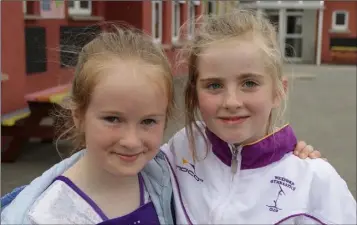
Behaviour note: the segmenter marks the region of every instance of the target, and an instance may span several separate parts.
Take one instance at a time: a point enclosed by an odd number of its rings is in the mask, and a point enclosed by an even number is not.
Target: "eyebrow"
[[[224,78],[216,77],[210,77],[206,78],[200,78],[199,81],[202,82],[214,82],[222,80]]]
[[[149,114],[147,115],[146,115],[142,118],[153,117],[164,117],[167,115],[163,114]]]
[[[124,113],[116,111],[103,111],[100,113],[105,114],[110,114],[120,116],[124,116]],[[141,118],[154,117],[164,117],[167,115],[159,113],[155,114],[156,113],[152,113],[150,114],[145,115]]]
[[[242,80],[245,79],[251,78],[262,79],[264,76],[260,74],[250,73],[245,73],[238,75],[238,79]],[[209,77],[205,78],[200,78],[199,81],[202,82],[214,82],[223,80],[225,78],[219,77]]]
[[[243,79],[252,78],[260,79],[264,78],[264,76],[260,74],[252,73],[246,73],[239,75],[239,79]]]

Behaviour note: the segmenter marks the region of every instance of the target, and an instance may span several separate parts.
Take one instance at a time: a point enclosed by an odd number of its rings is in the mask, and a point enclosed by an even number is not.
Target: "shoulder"
[[[29,221],[33,224],[72,224],[85,223],[87,224],[95,222],[97,223],[101,221],[101,218],[92,211],[90,205],[77,193],[67,184],[64,181],[57,180],[47,188],[38,198],[32,205],[29,209],[27,213],[27,217]]]
[[[181,152],[179,153],[185,152],[189,152],[190,146],[190,142],[189,135],[187,131],[186,127],[184,127],[176,132],[169,140],[168,142],[161,147],[161,150],[167,155],[176,155],[177,151]],[[201,145],[206,143],[205,140],[205,125],[204,123],[200,121],[196,121],[196,127],[194,123],[193,125],[192,123],[192,132],[193,138],[195,142],[195,147],[199,149]]]
[[[336,187],[338,186],[341,188],[347,184],[338,173],[334,167],[328,162],[320,158],[316,159],[301,159],[293,154],[288,152],[282,159],[275,163],[270,166],[272,173],[282,175],[296,183],[298,189],[302,190],[306,193],[311,193],[311,194],[317,190],[321,192],[328,191],[332,186]]]
[[[1,215],[1,222],[6,221],[6,223],[17,224],[23,223],[26,214],[28,210],[33,204],[50,186],[55,178],[60,175],[69,168],[77,162],[83,155],[87,151],[82,150],[52,166],[51,168],[47,170],[40,176],[36,178],[29,184],[19,192],[15,192],[16,198],[12,198],[4,199],[2,203],[8,203],[5,208],[2,208]],[[4,201],[8,200],[7,202]]]
[[[292,153],[288,153],[281,159],[277,165],[277,169],[283,169],[280,167],[286,167],[289,169],[285,171],[291,174],[295,174],[295,176],[299,176],[305,180],[308,179],[312,182],[328,182],[335,179],[341,179],[340,175],[339,175],[334,167],[328,162],[320,158],[314,159],[306,158],[308,159],[301,159],[293,154]]]
[[[295,170],[297,170],[306,175],[310,175],[313,180],[313,181],[320,182],[327,182],[330,180],[337,179],[341,179],[340,175],[339,175],[334,167],[328,162],[320,158],[314,159],[306,158],[308,159],[301,159],[293,154],[289,154],[286,158],[285,162],[290,165],[294,165]]]
[[[317,194],[318,193],[323,194],[321,193],[330,194],[336,191],[341,191],[349,193],[347,184],[345,181],[336,170],[330,163],[322,159],[307,159],[303,160],[299,159],[306,164],[305,168],[308,168],[312,175],[311,186],[311,191]]]
[[[323,221],[334,224],[356,224],[356,202],[346,182],[331,164],[321,159],[310,159],[309,161],[310,167],[313,175],[310,190],[310,207],[312,210],[312,214]]]
[[[158,183],[162,186],[166,183],[169,182],[169,175],[170,177],[169,170],[169,166],[164,152],[160,150],[156,156],[150,161],[146,164],[142,171],[142,175],[146,183],[148,181]]]
[[[298,188],[304,192],[307,198],[309,213],[316,218],[327,223],[338,224],[347,224],[356,223],[356,202],[345,181],[330,163],[322,159],[301,159],[291,154],[283,159],[283,168],[279,169],[284,169],[288,168],[288,172],[290,176],[296,179],[295,183],[299,186]]]

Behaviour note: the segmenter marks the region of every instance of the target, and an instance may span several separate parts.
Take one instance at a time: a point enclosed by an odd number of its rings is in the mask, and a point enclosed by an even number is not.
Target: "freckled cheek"
[[[270,99],[266,98],[254,98],[253,96],[249,102],[250,103],[245,104],[245,105],[248,109],[250,111],[254,114],[258,114],[260,115],[265,114],[269,115],[271,110],[272,110],[272,103]]]
[[[200,93],[198,93],[198,103],[199,109],[203,117],[204,116],[215,116],[220,106],[220,100],[217,96],[210,94],[202,92]]]
[[[143,139],[144,144],[151,152],[151,153],[155,154],[158,152],[162,142],[164,133],[164,126],[159,125],[161,126],[159,127],[153,128],[146,131],[145,132],[142,137]]]
[[[118,135],[119,129],[114,129],[106,127],[101,129],[86,133],[86,141],[88,145],[92,146],[96,146],[96,148],[101,148],[105,149],[106,148],[110,148],[118,143],[119,138],[120,139]]]

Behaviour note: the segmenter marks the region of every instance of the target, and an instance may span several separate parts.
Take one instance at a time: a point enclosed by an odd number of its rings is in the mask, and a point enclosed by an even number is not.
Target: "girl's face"
[[[94,89],[89,106],[81,123],[85,136],[89,159],[94,164],[114,175],[127,176],[135,175],[142,170],[145,165],[158,153],[163,136],[168,103],[167,92],[164,87],[164,83],[161,78],[162,72],[155,68],[141,61],[117,60],[105,69]]]
[[[267,128],[269,121],[269,116],[273,108],[279,106],[280,101],[275,95],[273,81],[270,75],[266,72],[261,51],[255,42],[250,40],[237,40],[228,42],[221,44],[214,44],[208,47],[203,51],[198,60],[198,67],[199,75],[197,81],[197,92],[200,112],[205,123],[210,130],[223,140],[229,143],[239,143],[244,144],[256,141],[266,135]]]

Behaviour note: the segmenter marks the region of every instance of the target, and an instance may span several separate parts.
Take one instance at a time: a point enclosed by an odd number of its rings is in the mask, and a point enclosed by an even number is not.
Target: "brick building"
[[[357,65],[357,1],[325,1],[324,13],[324,17],[322,38],[322,63],[335,64],[352,64]]]
[[[240,3],[243,7],[256,9],[259,12],[264,12],[276,26],[281,49],[284,56],[288,62],[297,63],[320,64],[321,60],[322,27],[323,17],[318,16],[319,12],[323,12],[324,5],[324,1],[315,1],[311,0],[297,1],[293,0],[277,1],[265,1],[245,0],[241,0]]]
[[[178,50],[186,38],[192,38],[193,27],[188,23],[189,31],[187,37],[179,37],[178,32],[180,27],[189,19],[199,16],[205,7],[208,11],[218,10],[214,2],[208,1],[204,4],[199,1],[192,0],[152,1],[84,1],[43,0],[39,1],[1,1],[1,73],[2,77],[1,86],[2,105],[1,110],[2,115],[28,108],[24,96],[28,94],[70,82],[73,75],[73,67],[75,63],[75,56],[68,51],[67,46],[75,46],[79,48],[87,41],[90,34],[100,31],[102,21],[123,21],[145,31],[153,36],[153,41],[163,46],[172,63]],[[178,74],[184,73],[184,69],[174,73]]]
[[[279,1],[263,1],[247,0],[233,1],[197,0],[137,1],[92,1],[88,0],[74,1],[51,0],[31,1],[1,1],[1,73],[2,115],[27,107],[24,95],[70,82],[73,75],[72,69],[75,64],[75,56],[68,51],[67,46],[75,46],[80,47],[88,40],[86,34],[97,33],[101,28],[101,23],[107,21],[123,21],[145,31],[152,35],[154,42],[162,45],[173,65],[178,51],[186,39],[192,38],[193,26],[187,23],[188,33],[185,37],[179,36],[179,29],[188,19],[192,19],[204,13],[210,13],[219,14],[228,12],[238,6],[254,8],[258,11],[264,11],[276,25],[284,55],[290,62],[315,64],[326,63],[344,63],[355,64],[357,60],[356,46],[357,32],[357,1],[312,1],[308,0],[300,1],[291,0]],[[174,73],[179,75],[186,73],[186,68],[178,69],[174,66]]]
[[[357,1],[345,1],[327,0],[323,1],[311,0],[289,0],[277,1],[239,0],[241,6],[255,9],[259,12],[265,12],[271,20],[276,25],[282,50],[284,55],[288,62],[314,64],[320,65],[321,63],[332,64],[357,64]]]

